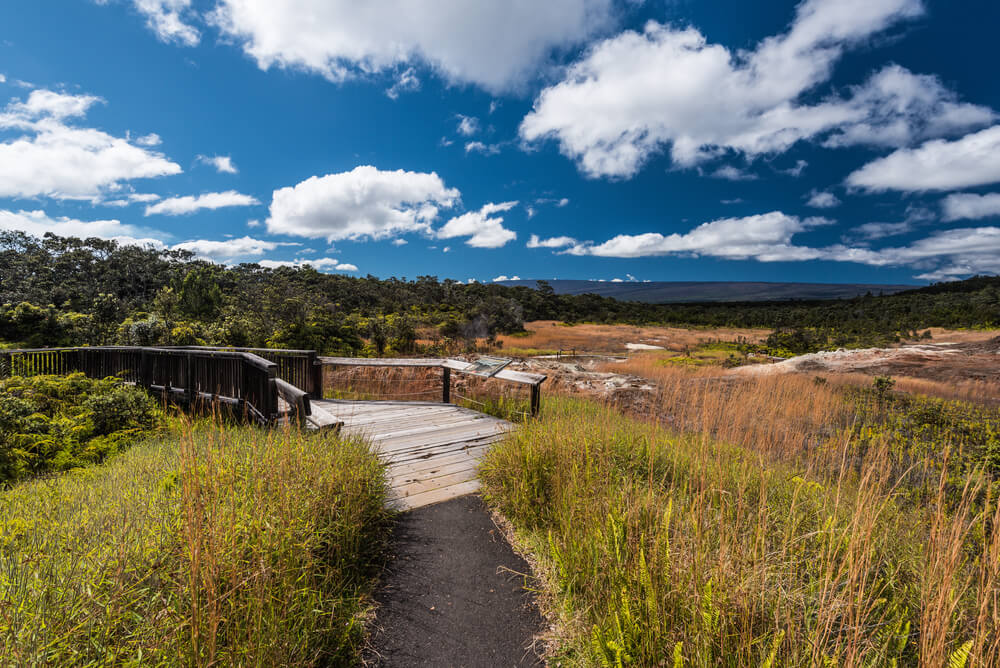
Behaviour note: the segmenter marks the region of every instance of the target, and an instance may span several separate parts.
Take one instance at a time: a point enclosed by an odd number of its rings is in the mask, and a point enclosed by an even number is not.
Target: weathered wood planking
[[[393,507],[404,510],[425,506],[474,492],[480,487],[476,475],[477,465],[488,447],[514,426],[509,422],[455,405],[426,402],[314,400],[311,404],[342,424],[341,433],[348,436],[359,436],[370,440],[374,449],[387,464]]]

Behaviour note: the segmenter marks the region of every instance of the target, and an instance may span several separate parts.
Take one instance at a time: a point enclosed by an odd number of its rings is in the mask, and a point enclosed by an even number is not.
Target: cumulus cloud
[[[208,240],[202,239],[188,241],[171,246],[175,250],[184,250],[194,253],[196,256],[214,261],[227,262],[246,257],[259,256],[283,246],[295,246],[299,244],[288,242],[277,242],[257,239],[247,236],[224,240]]]
[[[287,261],[265,260],[261,260],[256,263],[263,267],[273,269],[280,267],[291,267],[296,268],[309,266],[319,271],[343,271],[354,272],[358,271],[358,267],[353,264],[343,262],[334,258],[326,257],[321,258],[307,259],[299,259]]]
[[[432,222],[437,218],[440,208],[451,208],[461,195],[457,189],[447,187],[437,174],[403,171],[381,171],[372,166],[359,166],[351,171],[310,178],[296,185],[274,191],[267,228],[270,233],[325,239],[329,241],[366,238],[379,239],[409,232],[430,232]]]
[[[742,181],[757,180],[757,176],[731,165],[724,165],[712,171],[709,175],[714,178],[719,178],[732,181]]]
[[[502,274],[492,279],[492,282],[518,281],[522,279],[516,275],[508,277],[507,275]]]
[[[213,210],[221,208],[241,206],[248,206],[260,204],[258,200],[251,196],[231,190],[230,191],[207,193],[196,196],[185,196],[168,198],[146,207],[145,216],[160,214],[174,216],[189,214],[205,209]]]
[[[406,239],[398,238],[394,240],[393,239],[392,244],[396,246],[402,246],[407,244],[408,242]]]
[[[14,100],[0,113],[0,128],[22,132],[21,136],[0,143],[0,197],[27,197],[46,196],[59,199],[99,199],[103,193],[120,189],[124,181],[181,173],[181,167],[161,154],[126,138],[118,138],[100,130],[80,127],[69,123],[70,119],[82,117],[100,98],[88,95],[74,95],[39,89],[32,91],[26,101]]]
[[[923,14],[921,0],[804,0],[787,32],[764,39],[751,51],[735,51],[708,41],[697,29],[649,22],[642,32],[627,31],[594,45],[580,60],[569,67],[564,80],[543,90],[519,128],[524,141],[556,139],[562,153],[576,162],[584,175],[631,178],[651,156],[667,150],[676,166],[690,167],[730,151],[749,157],[783,152],[800,140],[819,139],[834,147],[860,143],[900,145],[910,140],[947,132],[958,132],[989,123],[996,115],[987,108],[962,103],[935,78],[913,74],[901,67],[889,66],[844,96],[833,94],[812,104],[801,99],[829,81],[835,65],[846,50],[901,21]]]
[[[191,0],[130,0],[133,7],[146,18],[147,26],[161,41],[190,47],[198,44],[200,40],[200,32],[188,22],[188,17],[193,15]],[[110,0],[97,0],[99,4],[107,4]]]
[[[120,195],[116,194],[114,199],[99,201],[95,203],[105,206],[120,207],[125,207],[137,203],[145,203],[154,202],[160,199],[159,194],[147,193],[136,193],[132,192],[124,195]]]
[[[453,218],[437,231],[437,237],[443,239],[467,236],[466,245],[479,248],[500,248],[510,241],[516,239],[516,232],[503,227],[503,217],[494,214],[508,211],[518,204],[517,200],[500,203],[489,203],[483,206],[480,210],[466,213]]]
[[[211,18],[224,35],[240,43],[245,53],[262,68],[279,67],[311,71],[334,81],[420,63],[429,65],[450,82],[476,84],[494,93],[517,88],[535,75],[553,51],[577,44],[612,22],[614,8],[612,0],[553,0],[543,3],[527,0],[470,3],[463,0],[389,0],[379,3],[376,11],[369,4],[338,0],[220,0]]]
[[[833,208],[838,206],[842,203],[832,192],[814,190],[809,193],[806,205],[815,208]]]
[[[942,203],[942,209],[945,221],[951,221],[963,219],[977,219],[1000,216],[1000,193],[992,193],[981,195],[969,193],[948,195]]]
[[[536,234],[532,234],[529,239],[526,245],[527,248],[552,248],[554,249],[577,245],[579,243],[575,238],[567,236],[559,236],[546,239],[542,239]]]
[[[230,156],[212,156],[198,155],[196,159],[200,163],[212,166],[220,173],[237,174],[238,170],[234,164]]]
[[[457,132],[464,136],[471,136],[475,134],[479,131],[480,127],[478,118],[459,114],[458,117],[459,121],[457,127]]]
[[[390,99],[395,100],[403,93],[416,91],[420,89],[421,82],[413,67],[407,67],[397,75],[395,81],[392,86],[385,90],[386,94]]]
[[[656,232],[636,235],[619,235],[601,244],[578,244],[568,248],[569,254],[626,258],[671,255],[706,256],[733,259],[756,259],[760,261],[779,261],[815,259],[820,256],[815,249],[793,245],[791,241],[794,235],[832,222],[823,218],[802,219],[775,211],[769,213],[739,218],[726,218],[704,223],[686,233],[665,235]]]
[[[894,223],[875,222],[863,224],[849,230],[852,234],[866,240],[872,240],[909,233],[914,229],[912,223],[905,221]]]
[[[497,155],[501,150],[499,144],[489,144],[479,141],[472,141],[465,144],[465,152],[467,153],[476,152],[485,155]]]
[[[123,244],[164,246],[161,239],[162,233],[126,224],[116,219],[86,221],[65,217],[51,217],[42,210],[27,211],[23,210],[17,211],[0,210],[0,230],[19,231],[38,237],[48,233],[66,237],[93,238],[115,240]]]
[[[919,147],[900,149],[882,158],[872,161],[850,174],[846,181],[847,185],[875,192],[894,190],[907,192],[946,191],[1000,182],[1000,124],[951,141],[940,139],[928,141]]]

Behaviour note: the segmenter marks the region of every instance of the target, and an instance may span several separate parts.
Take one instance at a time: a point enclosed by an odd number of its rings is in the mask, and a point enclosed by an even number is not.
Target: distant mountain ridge
[[[870,292],[874,295],[896,293],[923,287],[918,285],[882,284],[829,284],[825,283],[694,281],[660,282],[605,282],[582,280],[549,280],[548,282],[557,294],[577,295],[582,294],[594,294],[619,300],[652,303],[808,300],[851,298]],[[536,287],[537,280],[512,280],[498,282],[506,286]]]

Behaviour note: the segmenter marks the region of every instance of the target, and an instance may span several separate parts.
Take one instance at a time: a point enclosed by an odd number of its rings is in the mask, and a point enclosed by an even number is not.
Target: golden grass
[[[489,501],[514,524],[518,536],[539,564],[548,611],[563,635],[552,661],[565,665],[664,665],[723,666],[941,666],[967,652],[972,666],[1000,666],[1000,530],[1000,512],[981,474],[969,473],[959,484],[927,462],[900,462],[889,444],[872,441],[862,450],[839,425],[853,419],[837,389],[798,376],[756,379],[699,391],[698,374],[689,374],[683,395],[666,390],[657,421],[683,427],[684,436],[649,421],[637,421],[596,403],[565,399],[549,402],[544,420],[526,425],[488,453],[481,474]],[[925,476],[914,475],[914,466],[926,466]]]
[[[625,343],[642,343],[661,346],[673,351],[684,351],[704,343],[716,341],[734,341],[741,338],[751,342],[759,342],[766,338],[771,330],[730,328],[696,329],[669,327],[583,324],[568,326],[558,321],[532,321],[524,324],[529,335],[505,335],[497,337],[505,350],[511,348],[545,351],[572,350],[579,352],[620,353],[626,350]]]

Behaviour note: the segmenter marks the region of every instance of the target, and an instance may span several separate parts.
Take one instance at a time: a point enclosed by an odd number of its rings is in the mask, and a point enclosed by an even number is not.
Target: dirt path
[[[542,618],[525,588],[525,578],[516,573],[531,573],[528,565],[512,551],[478,496],[467,496],[402,514],[394,534],[394,558],[387,571],[381,591],[375,596],[379,604],[370,662],[375,665],[389,667],[440,666],[475,668],[543,665],[531,648],[533,636],[541,630]]]

